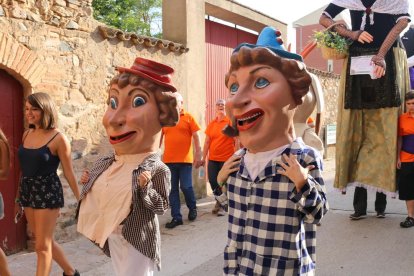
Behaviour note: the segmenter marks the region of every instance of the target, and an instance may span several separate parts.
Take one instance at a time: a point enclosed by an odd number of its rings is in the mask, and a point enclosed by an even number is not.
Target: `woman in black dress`
[[[25,105],[25,116],[30,129],[23,133],[22,143],[18,150],[18,155],[22,172],[20,185],[16,202],[24,208],[29,227],[35,236],[35,248],[37,256],[37,265],[36,276],[46,276],[50,275],[52,257],[64,271],[63,275],[79,275],[78,271],[73,268],[67,259],[61,247],[54,241],[53,236],[60,208],[64,207],[64,202],[62,185],[57,174],[59,163],[61,163],[64,174],[77,200],[79,199],[79,192],[72,166],[70,145],[66,137],[57,130],[57,111],[54,103],[47,93],[36,93],[28,96]]]

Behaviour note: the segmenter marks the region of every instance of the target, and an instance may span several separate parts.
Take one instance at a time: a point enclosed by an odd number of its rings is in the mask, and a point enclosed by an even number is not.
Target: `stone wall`
[[[0,16],[4,16],[12,18],[28,20],[33,22],[44,23],[61,28],[86,30],[88,26],[88,22],[92,17],[92,0],[0,0]]]
[[[335,74],[322,71],[310,68],[310,71],[318,76],[323,88],[324,96],[324,103],[325,103],[322,121],[322,125],[319,137],[324,141],[324,145],[326,145],[325,141],[325,137],[326,125],[331,124],[336,124],[337,118],[337,112],[338,108],[337,104],[340,75]],[[330,145],[325,148],[324,158],[333,158],[335,154],[335,145]]]

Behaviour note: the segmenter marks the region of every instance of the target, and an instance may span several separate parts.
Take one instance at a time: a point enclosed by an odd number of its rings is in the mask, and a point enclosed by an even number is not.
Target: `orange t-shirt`
[[[192,138],[192,134],[200,129],[199,125],[194,119],[190,113],[184,111],[180,116],[179,121],[177,125],[173,127],[163,127],[162,129],[164,136],[164,146],[163,163],[193,163],[193,155]]]
[[[414,118],[409,115],[409,113],[404,113],[399,117],[398,132],[398,136],[402,136],[414,134]],[[414,162],[414,154],[411,154],[402,150],[401,149],[400,156],[400,161],[403,162]]]
[[[229,119],[230,118],[226,117],[222,120],[217,122],[217,118],[211,122],[207,127],[205,133],[210,139],[209,154],[209,160],[223,162],[227,160],[231,156],[232,156],[235,151],[235,143],[233,138],[227,136],[222,133],[222,129],[227,125],[231,124]]]

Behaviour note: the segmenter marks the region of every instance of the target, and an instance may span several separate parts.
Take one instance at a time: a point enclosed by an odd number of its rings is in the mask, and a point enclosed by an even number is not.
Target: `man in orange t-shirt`
[[[163,161],[169,168],[171,172],[171,191],[169,197],[170,205],[171,209],[172,221],[166,224],[166,228],[174,228],[179,225],[183,225],[182,216],[180,210],[180,205],[179,186],[185,197],[186,204],[189,209],[188,219],[191,221],[195,220],[197,216],[196,200],[192,182],[192,169],[193,163],[196,168],[201,164],[201,150],[198,132],[200,127],[191,114],[187,112],[183,109],[183,99],[180,94],[176,93],[177,105],[180,111],[180,118],[178,124],[173,127],[165,127],[162,129],[164,140],[164,148]],[[192,141],[193,139],[195,150],[195,158],[193,158],[193,150]]]
[[[217,176],[225,161],[232,156],[235,151],[235,139],[227,136],[222,133],[222,129],[228,125],[231,125],[230,119],[225,115],[225,100],[219,99],[216,103],[215,107],[216,111],[216,118],[210,122],[205,131],[206,136],[203,151],[203,156],[202,163],[204,165],[208,154],[208,177],[211,188],[215,196],[220,196],[222,193],[221,188],[217,181]],[[221,216],[225,214],[219,202],[217,201],[215,206],[212,211],[214,214]]]

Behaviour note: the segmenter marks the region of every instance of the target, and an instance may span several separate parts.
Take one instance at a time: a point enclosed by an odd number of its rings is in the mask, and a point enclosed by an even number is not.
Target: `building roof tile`
[[[133,33],[124,32],[120,30],[106,26],[99,26],[98,28],[102,36],[106,39],[113,39],[115,38],[121,41],[129,41],[136,45],[142,45],[147,48],[151,48],[154,47],[162,49],[167,49],[172,52],[186,53],[190,50],[185,45],[166,40],[140,35]]]

